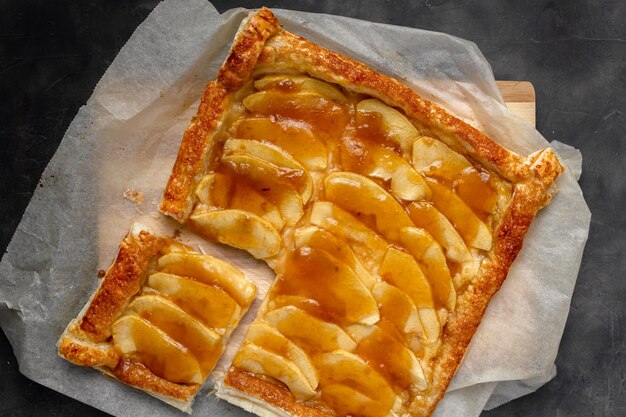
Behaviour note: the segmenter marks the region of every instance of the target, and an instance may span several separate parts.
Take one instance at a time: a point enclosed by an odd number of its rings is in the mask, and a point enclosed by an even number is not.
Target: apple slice
[[[492,243],[492,234],[488,226],[480,220],[470,207],[453,192],[443,185],[432,179],[427,179],[428,184],[432,192],[431,199],[434,205],[454,226],[454,227],[462,237],[468,246],[487,251],[491,249]]]
[[[307,313],[312,316],[320,319],[324,321],[332,321],[332,318],[329,314],[318,301],[305,296],[285,294],[278,294],[273,291],[269,297],[264,311],[276,310],[286,306],[293,306]]]
[[[398,239],[398,228],[414,226],[401,205],[386,191],[373,181],[361,175],[350,172],[334,172],[327,176],[324,182],[326,200],[351,213],[371,226],[387,239],[394,241]]]
[[[381,319],[389,322],[395,326],[398,330],[405,334],[414,333],[421,333],[422,330],[418,312],[413,302],[406,293],[396,287],[385,282],[380,282],[373,287],[372,292],[379,306]]]
[[[163,272],[191,278],[203,283],[216,286],[223,289],[228,294],[242,307],[248,307],[254,299],[256,292],[256,286],[238,269],[229,263],[211,256],[207,255],[192,253],[170,253],[159,258],[158,263],[158,269]]]
[[[311,126],[319,133],[337,135],[341,133],[349,121],[349,115],[346,107],[317,93],[310,91],[302,91],[287,93],[274,90],[267,90],[254,93],[243,99],[243,104],[248,110],[256,115],[271,116],[303,121]]]
[[[176,275],[161,272],[149,275],[147,286],[167,296],[184,311],[220,333],[224,334],[224,329],[235,326],[241,315],[241,308],[237,302],[225,292],[219,288]]]
[[[285,226],[285,222],[280,211],[274,203],[270,201],[268,197],[263,192],[244,182],[238,182],[235,186],[229,205],[229,209],[236,209],[251,212],[270,222],[278,232]]]
[[[235,136],[239,138],[266,141],[270,142],[283,149],[290,154],[306,168],[310,170],[323,170],[327,167],[328,159],[328,152],[325,144],[308,129],[288,120],[277,120],[276,118],[254,117],[251,117],[238,120],[233,126]]]
[[[371,366],[363,359],[352,353],[342,350],[336,350],[321,355],[316,358],[316,364],[318,368],[320,377],[320,386],[323,390],[326,386],[338,384],[348,386],[363,394],[368,397],[373,399],[379,403],[383,409],[391,410],[396,398],[395,393],[387,381]]]
[[[264,318],[269,324],[285,336],[309,353],[333,351],[337,349],[352,350],[356,347],[356,343],[340,327],[335,324],[326,322],[319,319],[294,306],[287,306],[265,313]]]
[[[461,263],[473,261],[473,258],[462,238],[447,218],[429,202],[422,201],[411,203],[408,207],[408,213],[415,226],[425,229],[445,248],[445,255],[451,262]]]
[[[286,184],[287,180],[281,181],[277,175],[276,170],[280,170],[261,160],[250,156],[242,155],[232,156],[226,162],[225,166],[234,172],[243,176],[260,191],[272,202],[276,205],[287,224],[291,226],[297,223],[303,215],[303,201],[301,196],[294,187],[294,185]],[[268,171],[263,168],[267,166],[271,166]],[[281,172],[286,175],[289,170]],[[295,175],[299,172],[295,170]],[[252,160],[253,164],[248,163]]]
[[[313,207],[310,217],[311,224],[315,225],[329,232],[348,243],[360,260],[365,263],[368,268],[378,267],[389,245],[383,238],[352,215],[329,202],[316,202]]]
[[[275,89],[285,91],[303,90],[313,92],[337,102],[346,103],[348,100],[338,87],[317,79],[306,76],[302,76],[286,74],[276,74],[266,76],[254,82],[254,86],[259,90]]]
[[[428,199],[431,195],[430,190],[426,184],[422,176],[418,173],[407,163],[401,163],[396,168],[391,178],[391,191],[394,196],[402,200],[408,201],[412,201],[424,199]]]
[[[480,171],[474,168],[464,170],[461,174],[454,182],[452,187],[455,193],[476,213],[483,219],[487,219],[493,213],[497,207],[499,196],[496,190],[500,190],[505,195],[510,195],[511,192],[508,184],[498,184],[492,180],[492,175],[485,171]]]
[[[427,137],[421,137],[413,144],[413,155],[412,162],[414,167],[425,175],[437,178],[454,190],[461,199],[477,213],[487,216],[495,210],[497,203],[497,193],[492,187],[490,174],[484,171],[479,171],[464,157],[440,141]]]
[[[240,148],[257,148],[257,153],[261,155],[245,153],[228,153],[233,151],[226,149],[221,158],[222,162],[238,173],[252,179],[252,181],[267,181],[268,177],[272,177],[274,182],[291,188],[297,191],[300,195],[304,204],[310,199],[313,190],[311,177],[305,169],[294,159],[275,145],[267,144],[257,141],[237,139],[230,139],[225,143],[230,146],[234,140],[240,143],[254,144],[254,146],[240,147]],[[282,153],[281,157],[289,156],[291,162],[296,163],[298,167],[281,165],[276,164],[280,158],[278,153],[274,154],[274,157],[270,162],[262,157],[271,157],[269,150],[274,151],[280,151]],[[267,151],[265,154],[260,151]]]
[[[390,409],[376,400],[348,386],[341,384],[331,384],[321,388],[321,400],[325,403],[332,409],[336,411],[339,415],[346,416],[381,417],[392,417]]]
[[[311,386],[302,372],[291,360],[267,350],[252,343],[245,342],[233,360],[232,364],[236,367],[243,370],[257,374],[266,375],[284,383],[298,400],[307,400],[314,396],[317,392]]]
[[[393,247],[389,247],[380,268],[379,273],[385,281],[397,287],[406,293],[413,302],[417,308],[434,308],[434,304],[433,297],[430,285],[414,257],[407,253]]]
[[[317,227],[312,226],[298,229],[294,233],[296,247],[300,247],[307,246],[322,250],[346,265],[352,270],[368,289],[371,289],[376,282],[376,280],[364,267],[348,244],[331,233]]]
[[[277,230],[281,230],[285,223],[279,210],[267,197],[263,192],[250,185],[245,179],[240,178],[236,179],[231,175],[223,173],[211,173],[206,175],[201,179],[196,188],[195,193],[199,201],[210,209],[214,208],[225,209],[237,209],[251,212],[258,215],[272,223]]]
[[[368,289],[349,267],[325,251],[315,248],[304,246],[289,254],[286,261],[284,272],[277,278],[273,288],[274,294],[298,295],[317,301],[326,314],[334,321],[340,323],[346,322],[350,323],[375,324],[379,319],[379,311],[375,300]]]
[[[148,321],[165,332],[171,338],[191,351],[199,362],[203,372],[203,378],[213,369],[222,351],[221,336],[214,331],[206,327],[175,304],[159,296],[153,295],[145,295],[135,298],[128,308],[139,316]]]
[[[270,258],[278,253],[282,245],[282,238],[272,223],[250,212],[236,209],[216,210],[209,210],[196,208],[189,218],[191,224],[204,235],[219,242],[245,250],[258,259]]]
[[[195,189],[195,195],[199,202],[209,207],[222,208],[228,208],[231,198],[234,182],[232,176],[221,173],[209,173],[201,178]]]
[[[294,170],[295,174],[289,174],[289,176],[296,176],[303,181],[298,188],[304,202],[310,199],[313,190],[311,177],[302,165],[288,153],[279,147],[273,144],[255,140],[239,139],[227,139],[224,145],[223,156],[240,155],[246,155],[253,156],[281,169]]]
[[[304,209],[301,197],[296,191],[288,187],[281,186],[277,184],[255,184],[272,203],[276,205],[282,217],[287,225],[292,226],[296,224],[304,215]]]
[[[317,388],[319,381],[318,374],[309,357],[303,350],[265,322],[256,320],[250,326],[246,336],[246,340],[262,348],[292,361],[300,370],[307,380],[309,384],[313,389]]]
[[[314,316],[323,316],[324,313],[318,302],[305,296],[295,295],[277,294],[273,291],[267,302],[267,310],[274,310],[286,306],[294,306]]]
[[[400,242],[406,250],[418,261],[430,284],[436,304],[446,306],[449,310],[453,310],[456,300],[456,295],[454,287],[444,254],[441,248],[431,235],[423,229],[412,227],[400,229]]]
[[[404,344],[402,340],[393,335],[395,328],[388,329],[384,326],[372,326],[352,325],[348,330],[353,339],[358,343],[355,353],[362,358],[388,381],[397,394],[408,388],[421,391],[426,389],[428,385],[421,366],[414,354]]]
[[[379,273],[384,280],[405,292],[413,302],[417,309],[420,320],[423,330],[424,340],[428,345],[438,340],[440,333],[440,325],[437,319],[432,291],[428,281],[422,272],[415,258],[407,253],[394,248],[390,246],[380,268]]]
[[[438,340],[441,334],[442,327],[444,326],[448,316],[448,311],[444,309],[435,310],[422,308],[418,310],[423,332],[421,340],[427,345],[434,343]]]
[[[416,127],[399,111],[391,107],[376,99],[366,99],[361,101],[357,105],[357,114],[356,119],[358,123],[363,118],[363,114],[372,113],[380,114],[381,120],[381,126],[388,139],[398,144],[404,153],[407,154],[411,151],[412,143],[421,135]]]
[[[136,354],[142,363],[154,374],[170,382],[186,384],[203,384],[203,374],[200,365],[189,349],[170,338],[166,333],[147,321],[134,314],[124,314],[112,325],[112,334],[114,346],[123,354]]]
[[[427,175],[440,177],[453,182],[466,168],[473,168],[472,164],[464,157],[439,140],[425,136],[421,136],[413,143],[412,156],[412,164],[415,169]]]
[[[391,194],[402,200],[412,201],[430,198],[430,191],[421,175],[403,158],[390,149],[386,148],[379,143],[358,138],[342,138],[341,155],[341,164],[344,169],[366,176],[380,179],[384,181],[391,181]]]

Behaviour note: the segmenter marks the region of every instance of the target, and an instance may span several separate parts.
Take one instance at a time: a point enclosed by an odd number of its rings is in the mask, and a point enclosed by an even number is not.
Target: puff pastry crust
[[[314,245],[297,243],[309,232],[297,230],[322,223],[312,220],[317,203],[330,199],[336,205],[351,203],[341,199],[349,184],[359,183],[359,189],[384,189],[381,199],[394,198],[411,217],[414,224],[402,231],[400,223],[387,227],[361,220],[375,230],[373,242],[389,241],[384,258],[392,265],[392,259],[404,259],[407,252],[415,257],[428,276],[430,263],[409,249],[411,236],[424,236],[439,253],[445,254],[447,264],[439,267],[456,280],[449,299],[435,302],[433,321],[442,325],[431,341],[423,328],[418,342],[405,342],[424,370],[421,377],[413,375],[415,383],[412,387],[400,387],[386,377],[396,396],[392,407],[362,415],[431,415],[457,369],[490,300],[503,283],[536,213],[552,199],[554,181],[563,170],[551,148],[524,157],[502,147],[473,127],[426,100],[396,80],[376,72],[365,65],[284,30],[269,9],[263,8],[245,20],[216,79],[208,84],[197,113],[184,136],[160,206],[162,212],[183,223],[189,223],[213,239],[242,248],[265,260],[280,276],[257,316],[262,325],[275,323],[263,315],[276,309],[276,297],[289,279],[289,261],[316,250]],[[350,107],[350,118],[357,120],[361,111],[384,130],[401,135],[403,120],[408,120],[418,134],[408,142],[385,143],[383,147],[411,162],[410,175],[418,171],[426,186],[416,179],[413,188],[394,188],[394,176],[402,162],[385,174],[357,172],[363,165],[348,166],[337,159],[337,153],[311,170],[312,160],[298,160],[307,170],[292,162],[283,165],[300,177],[310,170],[312,192],[304,180],[289,178],[288,188],[298,190],[305,211],[297,220],[275,220],[273,226],[280,237],[262,239],[265,249],[276,243],[277,249],[263,251],[233,237],[224,236],[212,217],[221,206],[201,193],[209,173],[212,192],[217,193],[216,182],[222,165],[238,170],[236,175],[251,178],[250,162],[262,154],[272,161],[291,161],[270,145],[250,145],[236,140],[242,118],[257,117],[274,104],[262,101],[261,109],[251,100],[270,100],[258,93],[277,91],[277,95],[306,91],[299,98],[310,95],[303,83],[311,83],[316,99],[327,93],[324,101]],[[360,360],[359,356],[367,355],[360,341],[370,336],[360,336],[354,325],[374,326],[382,311],[373,318],[363,315],[347,323],[346,318],[330,319],[357,341],[357,348],[348,343],[338,351],[322,354],[302,348],[326,383],[319,386],[306,377],[314,391],[307,397],[307,384],[299,392],[293,379],[277,378],[277,374],[251,365],[249,361],[235,360],[217,395],[261,416],[299,416],[344,415],[348,413],[329,399],[355,390],[345,388],[345,381],[335,380],[325,364]],[[446,182],[446,172],[437,171],[441,161],[460,164],[473,173],[492,189],[477,202],[456,183]],[[372,267],[353,246],[357,259],[349,270],[368,270],[358,277],[372,291],[362,275],[373,274],[375,283],[401,288],[400,282],[383,277],[379,258]],[[451,240],[461,235],[471,256],[454,252]],[[477,238],[479,232],[464,224],[463,216],[479,213],[473,227],[484,227],[483,238]],[[448,201],[455,202],[460,194],[472,210],[445,208]],[[434,163],[423,156],[431,152],[448,155]],[[291,288],[289,294],[312,298],[311,292]],[[425,220],[429,215],[442,221],[440,230]],[[241,223],[230,233],[253,234],[252,229],[242,229]],[[270,213],[261,213],[267,218],[254,224],[272,224]],[[330,256],[351,262],[345,254]],[[412,299],[420,312],[427,307]],[[274,359],[266,350],[255,351]],[[296,368],[295,379],[304,380]],[[455,230],[446,236],[450,223]],[[257,218],[249,214],[246,224]],[[300,305],[292,299],[287,305]],[[355,397],[364,393],[356,389]],[[318,86],[318,81],[331,87]],[[481,213],[484,204],[490,206]]]
[[[183,411],[190,412],[193,399],[222,353],[232,331],[253,300],[257,287],[232,266],[207,255],[195,254],[187,247],[168,238],[157,236],[137,223],[121,243],[115,260],[101,281],[99,286],[78,316],[69,323],[57,344],[59,355],[73,364],[95,368],[129,385],[142,390]],[[215,299],[198,296],[189,298],[189,292],[217,294],[236,307],[230,321],[215,318],[204,320],[212,312],[202,304]],[[239,282],[234,297],[211,285],[219,274],[231,274],[230,279]],[[210,273],[202,272],[202,262]]]

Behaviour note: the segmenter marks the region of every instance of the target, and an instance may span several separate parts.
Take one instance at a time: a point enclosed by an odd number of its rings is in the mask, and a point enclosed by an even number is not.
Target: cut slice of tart
[[[136,223],[121,244],[116,258],[85,307],[66,328],[58,343],[59,355],[77,365],[94,367],[128,384],[144,391],[184,411],[190,412],[193,399],[222,354],[233,330],[254,299],[257,287],[232,265],[209,255],[195,253],[189,248],[168,238],[156,236],[144,227]]]
[[[216,396],[262,416],[406,416],[423,417],[431,415],[454,374],[490,300],[504,280],[536,213],[551,200],[553,182],[562,170],[551,148],[526,156],[513,153],[398,82],[352,60],[284,30],[270,11],[264,8],[250,16],[238,32],[228,56],[215,79],[207,87],[195,118],[185,134],[160,206],[161,212],[196,228],[208,238],[240,248],[265,261],[277,276]]]

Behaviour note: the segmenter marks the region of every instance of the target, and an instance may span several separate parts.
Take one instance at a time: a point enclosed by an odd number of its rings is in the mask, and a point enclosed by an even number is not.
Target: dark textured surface
[[[253,1],[213,2],[221,12],[235,6],[256,7],[262,5],[343,15],[368,20],[445,32],[476,42],[492,66],[497,79],[529,80],[537,90],[537,129],[549,140],[556,139],[581,149],[584,159],[583,175],[580,182],[593,215],[591,229],[557,362],[558,376],[537,392],[482,415],[489,417],[504,416],[626,416],[625,368],[626,252],[626,128],[626,2],[618,1],[446,1],[308,1],[266,2]],[[86,102],[97,82],[123,44],[159,1],[40,1],[0,0],[0,250],[5,250],[44,169],[79,107]],[[4,334],[0,332],[0,416],[99,416],[105,414],[23,378]]]

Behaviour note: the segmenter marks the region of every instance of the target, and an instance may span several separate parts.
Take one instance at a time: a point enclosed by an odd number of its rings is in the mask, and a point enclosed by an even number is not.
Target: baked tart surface
[[[254,299],[257,288],[238,269],[228,263],[210,256],[192,252],[188,247],[170,239],[156,236],[141,225],[136,224],[122,242],[115,260],[82,312],[69,324],[58,342],[59,355],[77,365],[94,367],[127,384],[140,389],[184,411],[189,411],[194,397],[222,354],[233,330]]]
[[[215,81],[208,84],[197,114],[185,134],[160,206],[162,212],[188,225],[209,239],[243,249],[275,270],[277,276],[223,382],[216,395],[259,415],[332,416],[428,416],[434,411],[457,368],[489,302],[505,278],[535,215],[551,198],[550,187],[562,169],[551,148],[523,157],[503,148],[472,127],[392,79],[284,30],[268,9],[261,9],[243,24]]]

